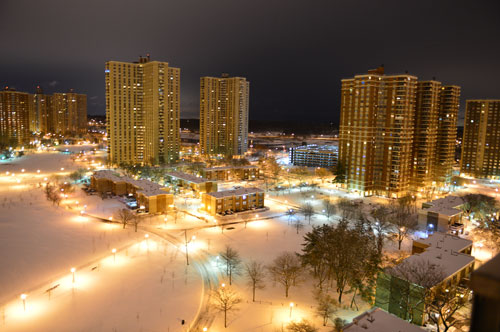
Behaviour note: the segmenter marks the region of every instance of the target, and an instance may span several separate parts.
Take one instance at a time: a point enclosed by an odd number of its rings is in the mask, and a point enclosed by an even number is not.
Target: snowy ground
[[[79,189],[57,208],[47,201],[37,184],[54,173],[64,175],[85,164],[74,164],[68,155],[50,152],[27,155],[9,164],[0,164],[0,275],[0,331],[183,331],[179,320],[185,319],[188,325],[193,321],[208,290],[203,291],[201,271],[196,268],[197,260],[210,259],[211,275],[222,274],[222,266],[217,267],[216,257],[227,244],[238,250],[244,263],[252,259],[268,264],[283,251],[300,252],[304,235],[315,225],[329,222],[324,215],[314,215],[311,226],[306,222],[299,235],[283,214],[290,205],[310,201],[318,214],[322,207],[317,193],[302,193],[298,190],[265,201],[269,210],[253,214],[254,221],[244,224],[228,225],[222,233],[221,227],[210,227],[222,222],[240,221],[239,215],[205,221],[196,216],[207,216],[197,211],[199,200],[191,199],[187,208],[192,215],[179,213],[176,221],[173,214],[145,218],[136,234],[131,225],[124,229],[119,225],[102,223],[92,218],[79,215],[78,211],[85,205],[89,214],[107,218],[124,205],[115,199],[102,199],[97,196],[87,196]],[[223,314],[218,314],[209,331],[275,331],[287,325],[290,320],[308,319],[320,328],[322,320],[314,314],[313,279],[306,273],[301,284],[290,289],[290,296],[285,298],[283,288],[268,277],[265,290],[257,290],[257,302],[251,303],[251,292],[244,275],[237,276],[233,286],[244,300],[238,307],[239,311],[229,314],[229,328],[223,329]],[[347,293],[337,315],[348,320],[367,309],[368,305],[358,299],[359,311],[348,308],[351,298]],[[183,242],[185,234],[190,241],[189,247],[192,263],[186,270]],[[19,295],[23,293],[28,294],[25,312]],[[49,299],[46,290],[59,284]],[[75,285],[72,281],[71,267],[76,267]],[[182,198],[176,198],[176,205],[182,209]],[[411,241],[404,241],[403,248],[408,251]],[[388,250],[396,252],[396,244],[391,243]],[[115,260],[111,251],[112,247],[118,249]],[[339,190],[332,195],[347,196]],[[144,236],[146,231],[152,234],[147,241]],[[177,248],[164,239],[172,239]],[[290,313],[290,302],[295,304]],[[80,146],[68,149],[82,150]],[[322,195],[333,194],[323,190]],[[330,326],[320,331],[330,331]],[[228,282],[223,279],[216,282]]]
[[[80,199],[79,205],[87,204],[97,207],[101,200],[95,196],[84,196],[79,189],[58,207],[48,202],[38,184],[54,174],[65,176],[72,170],[82,166],[73,163],[68,155],[54,152],[42,152],[28,155],[9,163],[0,163],[0,265],[0,331],[142,331],[180,331],[180,320],[184,319],[189,323],[197,313],[200,303],[202,285],[200,277],[193,267],[186,270],[183,251],[161,239],[149,238],[150,251],[137,245],[139,240],[144,248],[144,233],[136,233],[130,228],[123,230],[121,226],[103,223],[79,215],[75,209],[76,201]],[[76,282],[73,288],[70,270],[72,266],[76,268]],[[28,294],[25,312],[20,297],[22,293]],[[49,301],[46,290],[58,284]],[[110,200],[106,208],[112,209],[120,204]],[[116,262],[112,261],[112,248],[117,248]],[[79,146],[73,150],[83,149]]]

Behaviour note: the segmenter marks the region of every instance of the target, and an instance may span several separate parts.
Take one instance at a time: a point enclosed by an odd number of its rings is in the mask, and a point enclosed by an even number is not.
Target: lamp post
[[[114,259],[114,262],[116,262],[116,248],[113,248],[112,251]]]
[[[70,271],[71,271],[72,275],[72,282],[74,285],[75,281],[75,274],[76,268],[72,267]]]
[[[20,297],[23,303],[23,308],[25,312],[26,310],[26,302],[27,294],[24,294],[24,293],[20,295]]]
[[[290,307],[289,317],[291,320],[292,316],[292,313],[294,305],[293,301],[292,303],[291,301],[289,305]]]

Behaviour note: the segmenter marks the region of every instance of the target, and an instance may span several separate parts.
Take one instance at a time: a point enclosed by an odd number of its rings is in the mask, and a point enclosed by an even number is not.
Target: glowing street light
[[[112,251],[114,259],[114,262],[116,262],[116,248],[113,248]]]
[[[40,170],[38,168],[37,173],[40,173]]]
[[[289,305],[290,307],[290,311],[289,316],[291,320],[292,314],[292,312],[294,305],[293,301],[292,303],[291,301]]]
[[[204,327],[203,330],[204,332],[208,331],[207,327]]]
[[[21,300],[23,301],[23,306],[25,312],[26,310],[26,302],[27,294],[24,294],[24,293],[20,295]]]
[[[75,281],[75,276],[76,268],[72,267],[70,271],[71,271],[72,275],[72,282],[74,285]]]
[[[222,283],[221,286],[223,288],[227,285],[224,283]]]

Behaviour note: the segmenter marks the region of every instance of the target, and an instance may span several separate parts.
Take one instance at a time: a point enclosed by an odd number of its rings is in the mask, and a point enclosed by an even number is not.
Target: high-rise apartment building
[[[7,87],[2,91],[0,91],[0,139],[3,144],[10,144],[14,143],[21,144],[29,142],[31,136],[30,125],[30,115],[32,112],[32,95],[24,92],[20,92]]]
[[[410,182],[413,124],[417,85],[417,78],[410,75],[402,75],[384,76],[383,67],[363,75],[357,75],[353,78],[342,80],[341,112],[339,154],[339,161],[343,163],[346,170],[347,188],[363,195],[382,195],[392,197],[399,197],[405,195],[409,189]]]
[[[460,169],[461,173],[471,176],[482,178],[500,178],[500,100],[467,100],[466,105],[466,110],[462,148],[461,164]]]
[[[180,69],[169,66],[168,62],[151,61],[149,55],[145,57],[140,57],[139,61],[133,63],[113,61],[107,62],[105,67],[106,87],[106,108],[108,143],[108,161],[113,164],[150,164],[155,165],[173,162],[178,159],[180,144]]]
[[[420,188],[435,185],[437,181],[449,182],[454,159],[453,153],[449,153],[454,148],[460,89],[454,86],[442,87],[440,81],[426,81],[418,82],[417,77],[410,75],[385,75],[382,66],[365,74],[342,80],[339,155],[339,162],[343,164],[346,170],[347,188],[363,195],[380,195],[390,197],[401,197]]]
[[[437,186],[441,187],[450,183],[452,178],[453,166],[455,163],[455,156],[457,132],[457,125],[459,108],[460,94],[461,90],[459,86],[445,86],[441,87],[440,96],[440,101],[438,117],[438,124],[433,178]]]
[[[249,93],[249,83],[244,77],[230,77],[225,73],[220,77],[202,77],[200,80],[200,149],[203,154],[242,155],[247,151],[248,139]]]
[[[86,95],[74,93],[71,89],[68,93],[54,93],[51,99],[51,111],[52,115],[51,132],[64,135],[80,133],[81,134],[86,132],[87,124],[87,100]]]
[[[30,123],[30,128],[32,132],[41,132],[46,133],[50,132],[51,125],[50,125],[53,120],[52,107],[52,96],[43,93],[43,89],[39,86],[37,86],[36,91],[33,97],[33,108],[32,117]]]

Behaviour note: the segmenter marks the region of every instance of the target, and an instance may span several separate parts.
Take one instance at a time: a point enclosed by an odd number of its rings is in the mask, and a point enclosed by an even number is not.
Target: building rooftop
[[[430,248],[434,248],[447,250],[459,252],[471,246],[473,242],[467,239],[461,238],[455,235],[444,233],[439,232],[435,232],[427,238],[422,238],[418,240],[413,241],[419,243]]]
[[[410,266],[418,269],[419,266],[426,266],[422,264],[428,263],[435,266],[443,272],[443,280],[447,279],[463,269],[476,260],[474,257],[470,255],[462,253],[449,249],[431,247],[421,253],[412,255],[405,259],[401,264],[407,264]],[[418,281],[414,280],[408,280],[411,282],[418,284]],[[393,274],[389,268],[388,270],[389,274]]]
[[[443,198],[438,199],[428,202],[422,203],[422,209],[431,212],[442,214],[448,216],[453,216],[458,214],[463,211],[458,207],[464,204],[462,197],[450,195]]]
[[[298,147],[293,148],[295,152],[296,151],[300,150],[310,152],[337,152],[338,150],[338,146],[336,145],[324,145],[320,146],[315,144],[311,144],[311,145],[298,146]]]
[[[207,171],[213,171],[222,170],[241,169],[254,169],[258,168],[258,166],[252,165],[244,165],[242,166],[225,166],[215,167],[205,168],[202,170]]]
[[[264,192],[262,189],[254,187],[250,187],[246,188],[240,188],[232,190],[230,190],[215,192],[208,193],[206,194],[217,198],[222,198],[226,197],[239,196],[258,193],[262,193]]]
[[[358,316],[353,319],[353,322],[345,326],[343,330],[345,332],[423,332],[424,330],[418,326],[410,323],[379,308],[375,308],[370,310],[369,310]]]
[[[195,176],[195,175],[185,173],[177,171],[173,171],[166,173],[166,175],[189,182],[195,183],[198,184],[207,182],[211,182],[210,181],[204,178]]]
[[[93,176],[97,179],[106,179],[110,180],[114,182],[122,182],[131,184],[138,188],[136,191],[148,197],[155,196],[163,194],[167,194],[167,188],[160,185],[154,182],[147,180],[142,179],[138,180],[131,178],[127,176],[122,176],[110,170],[101,170],[94,172]]]

